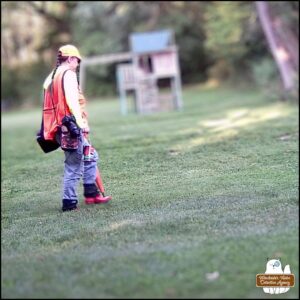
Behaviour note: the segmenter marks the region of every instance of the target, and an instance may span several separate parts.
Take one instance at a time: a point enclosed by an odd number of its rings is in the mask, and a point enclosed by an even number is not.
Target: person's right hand
[[[82,129],[83,136],[86,138],[87,138],[90,131],[89,127],[86,127]]]
[[[90,132],[90,128],[88,127],[86,127],[82,129],[82,132],[88,134]]]

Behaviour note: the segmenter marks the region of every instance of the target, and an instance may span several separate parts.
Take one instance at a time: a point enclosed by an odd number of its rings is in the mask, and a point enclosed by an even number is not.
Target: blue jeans
[[[97,162],[99,158],[97,151],[95,149],[93,156],[92,161],[83,161],[83,152],[84,146],[90,145],[86,138],[81,134],[79,138],[79,142],[78,149],[73,151],[64,151],[65,157],[64,166],[63,189],[63,193],[62,197],[63,201],[63,207],[71,208],[76,206],[78,202],[77,189],[78,183],[83,175],[83,185],[95,185],[97,166]]]

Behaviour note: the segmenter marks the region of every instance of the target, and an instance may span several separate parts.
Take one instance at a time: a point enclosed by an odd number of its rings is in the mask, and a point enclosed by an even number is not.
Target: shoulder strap
[[[50,88],[50,95],[52,103],[53,109],[54,109],[54,113],[56,120],[57,124],[58,122],[57,115],[57,111],[55,105],[54,106],[53,95],[53,80],[52,80],[49,87],[47,88]],[[45,94],[45,91],[44,92]]]
[[[53,107],[55,111],[55,116],[57,124],[58,123],[57,114],[56,108],[54,106],[53,97],[54,83],[53,85],[54,78],[51,82],[50,87],[50,93]],[[65,92],[63,82],[65,73],[69,70],[71,69],[66,69],[68,70],[63,71],[63,74],[62,75],[58,74],[58,76],[61,76],[61,87],[63,91],[64,96],[65,96]],[[64,100],[64,107],[65,115],[67,115],[66,110],[66,103]]]

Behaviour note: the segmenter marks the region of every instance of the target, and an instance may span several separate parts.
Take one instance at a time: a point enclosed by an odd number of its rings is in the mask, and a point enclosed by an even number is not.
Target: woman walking
[[[86,101],[80,89],[78,77],[79,67],[82,58],[77,48],[72,45],[63,45],[58,51],[56,68],[50,73],[43,84],[44,92],[43,123],[43,132],[45,140],[56,140],[63,150],[65,155],[63,184],[62,205],[62,211],[68,211],[76,209],[78,204],[77,185],[82,175],[83,181],[85,204],[105,203],[111,200],[111,196],[101,195],[95,183],[98,171],[97,162],[99,157],[97,151],[93,148],[88,139],[88,135],[90,131],[85,107]]]

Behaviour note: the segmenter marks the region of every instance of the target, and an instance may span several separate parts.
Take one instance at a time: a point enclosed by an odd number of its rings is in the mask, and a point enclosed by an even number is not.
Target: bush
[[[37,62],[37,63],[26,66],[19,69],[18,74],[19,80],[19,84],[22,89],[22,104],[32,106],[41,105],[42,101],[42,86],[46,76],[50,73],[49,66],[47,66],[42,62]]]
[[[2,109],[10,109],[19,107],[24,106],[32,106],[41,105],[42,101],[41,94],[42,96],[42,86],[43,82],[49,71],[49,67],[45,66],[43,62],[36,62],[38,63],[22,66],[17,67],[19,68],[11,69],[6,67],[2,67],[1,86],[2,86],[1,93],[1,97]]]
[[[94,66],[89,66],[86,70],[85,83],[85,87],[84,92],[86,97],[90,98],[94,97],[109,96],[116,96],[116,85],[115,66],[113,65],[106,66],[100,65],[96,65]]]
[[[226,81],[233,76],[234,71],[232,66],[229,62],[224,59],[219,59],[221,60],[217,60],[213,66],[209,68],[208,73],[210,79],[215,79],[219,81]]]
[[[277,100],[282,97],[282,87],[279,75],[277,69],[277,67],[273,59],[268,57],[266,57],[260,61],[258,61],[254,64],[252,64],[252,73],[253,79],[256,85],[261,88],[265,95],[267,97],[272,100]]]
[[[14,69],[10,69],[5,66],[2,67],[1,78],[1,108],[4,109],[9,109],[13,107],[19,106],[21,102],[21,96],[18,87],[19,87],[18,80],[17,71]]]

